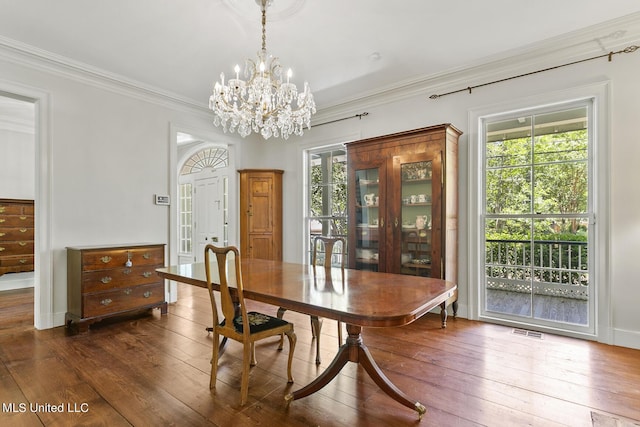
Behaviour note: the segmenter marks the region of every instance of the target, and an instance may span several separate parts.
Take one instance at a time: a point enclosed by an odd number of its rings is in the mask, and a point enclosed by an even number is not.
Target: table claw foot
[[[286,403],[286,407],[289,407],[290,403],[294,400],[293,394],[292,393],[288,393],[284,398]]]
[[[419,402],[416,402],[415,405],[415,409],[418,413],[419,416],[419,420],[422,420],[423,415],[426,413],[426,407]]]

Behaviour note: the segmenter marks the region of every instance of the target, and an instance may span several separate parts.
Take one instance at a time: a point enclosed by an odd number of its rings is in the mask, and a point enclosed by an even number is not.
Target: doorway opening
[[[204,247],[210,243],[221,246],[229,245],[232,224],[230,224],[230,167],[229,148],[224,145],[207,143],[200,141],[195,141],[189,150],[184,150],[184,160],[181,165],[178,180],[179,191],[178,236],[179,247],[178,254],[179,263],[201,262],[203,259]],[[187,135],[179,134],[179,138],[185,139]]]
[[[34,321],[35,254],[35,211],[34,202],[36,194],[36,106],[33,100],[25,100],[20,97],[0,92],[0,291],[3,296],[2,312],[8,314],[17,310],[19,305],[31,304],[28,311],[26,306],[20,310],[21,315],[8,318],[0,315],[0,320],[3,324],[28,323],[33,327]]]

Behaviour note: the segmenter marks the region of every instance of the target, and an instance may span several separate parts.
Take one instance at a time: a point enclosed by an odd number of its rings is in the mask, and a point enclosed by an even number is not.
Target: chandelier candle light
[[[289,82],[293,71],[288,70],[285,83],[282,77],[282,68],[278,59],[268,54],[266,48],[266,8],[272,4],[272,0],[255,0],[262,8],[262,48],[257,55],[257,62],[247,58],[243,75],[247,81],[240,79],[240,65],[234,66],[235,76],[225,84],[225,74],[221,73],[219,82],[216,82],[208,106],[214,113],[214,124],[218,126],[222,125],[224,131],[237,132],[244,138],[253,132],[260,133],[265,140],[272,136],[287,139],[291,134],[302,135],[304,126],[310,128],[311,115],[316,112],[315,103],[307,81],[304,85],[304,90],[299,94],[295,84]],[[295,99],[296,105],[292,105]]]

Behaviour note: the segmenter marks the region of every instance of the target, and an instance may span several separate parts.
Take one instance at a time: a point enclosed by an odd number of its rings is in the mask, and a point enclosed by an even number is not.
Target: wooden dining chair
[[[337,253],[340,257],[340,266],[344,271],[344,262],[346,254],[346,240],[342,237],[316,236],[313,241],[311,264],[315,274],[316,266],[321,266],[328,270],[333,267],[332,260],[334,253]],[[322,319],[314,315],[310,315],[312,335],[316,342],[316,364],[321,364],[320,349],[320,333],[322,326]],[[342,345],[342,324],[339,320],[337,323],[338,329],[338,345]],[[277,312],[277,318],[283,318],[286,308],[280,307]],[[282,346],[285,337],[281,336],[280,346]],[[324,254],[324,258],[320,260],[319,254]],[[334,252],[334,248],[339,249],[340,252]],[[336,245],[339,241],[340,245]]]
[[[262,339],[283,334],[287,336],[290,344],[287,369],[288,383],[293,383],[291,368],[296,341],[293,324],[269,315],[257,312],[247,312],[243,295],[243,286],[240,255],[237,247],[218,247],[208,244],[205,248],[205,267],[207,284],[211,302],[213,317],[213,350],[211,362],[212,366],[210,381],[210,389],[215,389],[218,364],[220,335],[239,342],[243,343],[243,352],[240,406],[244,405],[247,401],[250,366],[256,366],[255,349],[255,342]],[[218,309],[214,293],[213,283],[220,283],[219,296],[222,315],[222,320],[218,316]],[[210,253],[215,253],[217,264],[217,273],[213,270],[210,260]],[[231,292],[234,287],[236,292]],[[283,349],[281,344],[279,350]]]

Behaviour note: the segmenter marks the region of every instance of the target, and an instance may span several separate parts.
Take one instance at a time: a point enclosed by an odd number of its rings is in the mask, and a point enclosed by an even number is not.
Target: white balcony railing
[[[588,300],[589,296],[588,289],[589,279],[587,242],[575,241],[538,241],[508,240],[486,240],[486,258],[485,262],[486,284],[487,289],[491,289],[542,295],[554,296],[573,299]]]

